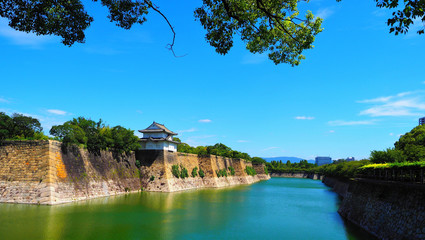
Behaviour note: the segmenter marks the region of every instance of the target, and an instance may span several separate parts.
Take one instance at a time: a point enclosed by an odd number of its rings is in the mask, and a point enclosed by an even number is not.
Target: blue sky
[[[339,3],[332,1],[313,0],[303,7],[324,18],[324,30],[316,39],[314,49],[305,52],[306,59],[297,67],[275,65],[264,55],[253,55],[245,49],[243,42],[237,40],[227,56],[217,55],[204,39],[205,32],[199,22],[194,21],[193,11],[201,1],[161,1],[157,3],[173,24],[177,33],[175,52],[185,57],[176,58],[164,47],[171,41],[172,35],[165,22],[154,12],[150,13],[146,23],[129,31],[118,28],[106,19],[107,12],[97,3],[88,2],[87,9],[95,20],[86,32],[86,43],[67,47],[62,45],[58,37],[38,36],[17,32],[9,28],[5,19],[0,19],[0,82],[0,110],[8,113],[19,112],[39,118],[47,134],[51,126],[79,116],[89,117],[95,120],[101,118],[111,125],[119,125],[136,130],[146,128],[153,120],[162,123],[172,130],[178,132],[181,139],[194,146],[221,142],[237,150],[247,152],[253,156],[295,156],[311,159],[318,155],[344,158],[351,156],[358,158],[368,157],[371,150],[391,147],[400,135],[415,127],[420,116],[425,116],[424,35],[417,35],[415,30],[422,25],[417,23],[407,35],[398,36],[390,35],[385,22],[391,12],[376,8],[373,1],[343,1]]]

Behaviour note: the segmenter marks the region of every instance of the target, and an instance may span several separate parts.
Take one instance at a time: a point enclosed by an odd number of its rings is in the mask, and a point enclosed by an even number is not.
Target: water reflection
[[[329,191],[319,182],[273,180],[248,186],[243,186],[221,189],[211,189],[172,193],[155,193],[143,192],[54,206],[0,204],[0,239],[194,239],[256,239],[260,238],[271,239],[280,239],[284,236],[288,239],[367,239],[371,236],[359,234],[359,230],[343,222],[336,212],[338,201],[337,195]]]

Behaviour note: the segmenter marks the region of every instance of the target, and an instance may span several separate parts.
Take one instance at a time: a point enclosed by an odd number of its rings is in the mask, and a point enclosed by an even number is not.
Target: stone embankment
[[[313,173],[307,173],[301,172],[299,173],[273,173],[272,172],[271,177],[275,177],[292,178],[308,178],[316,180],[322,180],[323,176],[319,174]]]
[[[255,165],[240,159],[232,159],[214,156],[210,156],[202,158],[192,154],[185,154],[162,151],[141,151],[128,155],[117,155],[110,152],[102,151],[99,155],[95,155],[82,148],[74,147],[63,147],[61,143],[56,141],[8,141],[0,144],[0,202],[34,204],[58,204],[143,190],[148,191],[170,192],[207,187],[222,187],[241,184],[248,184],[269,179],[269,175],[265,174],[264,165]],[[187,169],[190,176],[193,167],[204,170],[205,174],[204,179],[198,176],[182,179],[172,176],[172,165],[182,166]],[[227,169],[232,166],[236,172],[235,176],[220,177],[216,175],[217,170]],[[250,177],[245,171],[246,165],[254,168],[258,174]],[[136,156],[141,165],[140,168],[136,167]]]
[[[421,185],[391,182],[360,179],[344,181],[328,177],[324,177],[323,182],[330,187],[343,198],[338,211],[340,215],[359,226],[380,239],[397,240],[407,239],[411,240],[418,239],[425,239],[425,187]]]
[[[141,186],[139,175],[139,171],[135,165],[135,156],[115,156],[110,152],[103,152],[98,156],[89,153],[85,150],[77,147],[62,148],[60,142],[54,141],[11,141],[2,143],[0,147],[0,202],[35,204],[56,204],[120,194],[127,192],[140,190]]]
[[[213,188],[224,187],[243,184],[249,184],[263,180],[267,180],[271,177],[265,173],[265,168],[264,164],[253,164],[242,159],[234,159],[211,155],[202,157],[193,154],[181,153],[153,150],[145,150],[136,152],[136,157],[141,163],[142,186],[147,191],[173,192],[178,191],[201,188]],[[175,177],[172,172],[173,165],[177,165],[180,169],[184,168],[188,171],[189,177],[184,179]],[[255,169],[258,175],[252,176],[248,175],[245,170],[247,166]],[[192,173],[193,169],[202,170],[205,175],[202,179],[199,175],[192,177]],[[218,177],[217,172],[225,169],[228,173],[228,177]],[[235,170],[235,175],[230,175],[229,166]]]

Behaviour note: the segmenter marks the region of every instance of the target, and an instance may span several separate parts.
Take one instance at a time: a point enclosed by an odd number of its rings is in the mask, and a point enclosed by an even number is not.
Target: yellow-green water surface
[[[337,212],[339,201],[337,195],[319,181],[307,179],[274,178],[255,184],[222,189],[211,189],[172,193],[153,193],[143,192],[55,206],[47,206],[8,204],[0,204],[0,239],[121,239],[307,239],[311,240],[372,239],[369,235],[356,227],[344,222]]]

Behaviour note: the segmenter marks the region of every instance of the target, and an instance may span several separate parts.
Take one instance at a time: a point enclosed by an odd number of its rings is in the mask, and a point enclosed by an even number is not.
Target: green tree
[[[50,131],[50,134],[62,141],[65,145],[72,144],[80,144],[87,148],[89,152],[99,155],[101,150],[109,150],[119,154],[131,152],[139,148],[138,137],[134,135],[134,131],[120,126],[110,127],[105,125],[101,119],[97,122],[90,119],[87,119],[83,117],[78,117],[66,122],[62,125],[53,126]]]
[[[262,158],[258,157],[253,157],[252,159],[252,163],[255,163],[259,164],[264,163],[265,165],[266,161]]]
[[[298,8],[298,0],[281,1],[277,0],[203,0],[201,6],[194,11],[195,19],[199,21],[206,31],[206,41],[220,54],[227,54],[233,45],[233,38],[238,35],[246,44],[246,48],[253,53],[259,53],[268,52],[269,58],[276,63],[288,63],[292,65],[298,65],[303,58],[302,51],[311,48],[316,35],[322,30],[321,25],[322,19],[314,17],[310,11],[301,14]],[[0,5],[0,16],[9,20],[9,26],[18,31],[33,32],[38,35],[56,35],[61,37],[64,45],[71,46],[76,42],[83,43],[85,39],[85,31],[94,19],[87,13],[81,0],[65,0],[49,1],[27,0],[1,0]],[[109,13],[108,18],[118,26],[125,29],[129,29],[135,24],[143,24],[149,12],[154,12],[160,14],[169,26],[174,35],[173,40],[169,45],[169,49],[173,51],[175,33],[171,23],[155,4],[150,0],[94,0],[107,8]]]
[[[370,161],[373,163],[387,163],[398,162],[402,162],[406,161],[406,156],[405,156],[403,151],[391,148],[389,148],[384,151],[377,151],[375,150],[371,152],[371,156]]]
[[[127,129],[121,126],[116,126],[111,129],[111,133],[112,141],[107,141],[106,143],[107,147],[111,149],[113,151],[120,153],[129,153],[139,148],[140,147],[139,142],[138,144],[139,139],[138,137],[134,135],[134,131],[133,130]]]
[[[28,116],[24,116],[24,115],[16,113],[12,115],[13,127],[14,125],[13,131],[13,135],[15,136],[19,136],[25,138],[32,138],[36,132],[38,133],[42,132],[43,128],[42,128],[40,123],[39,120]]]
[[[0,112],[0,141],[5,139],[12,138],[13,138],[13,133],[14,127],[12,118],[3,112]]]
[[[416,19],[421,20],[423,23],[425,20],[424,12],[425,8],[425,1],[421,0],[375,0],[377,7],[382,8],[395,9],[393,13],[392,12],[392,17],[387,20],[387,25],[390,26],[390,33],[394,32],[396,36],[401,33],[407,33],[410,27]],[[424,26],[417,31],[418,34],[424,34]],[[343,0],[336,0],[341,1]]]
[[[69,144],[75,144],[79,145],[81,144],[85,146],[87,145],[87,139],[86,134],[82,128],[77,125],[75,125],[68,121],[69,122],[66,122],[62,125],[57,125],[53,126],[50,130],[50,134],[55,137],[66,145]]]
[[[407,161],[412,161],[410,162],[416,161],[425,160],[425,125],[419,125],[411,130],[411,131],[401,136],[399,140],[394,144],[396,150],[398,150],[402,151],[405,156],[407,157]]]

